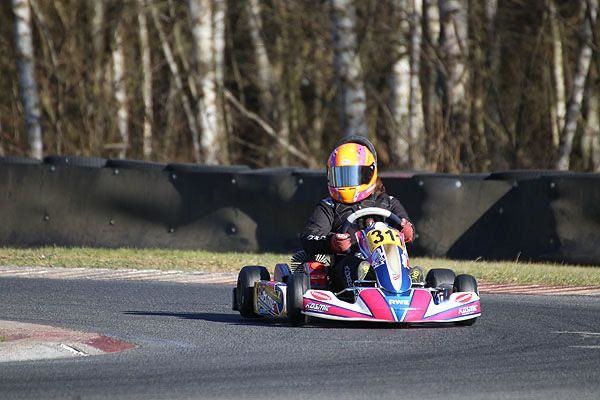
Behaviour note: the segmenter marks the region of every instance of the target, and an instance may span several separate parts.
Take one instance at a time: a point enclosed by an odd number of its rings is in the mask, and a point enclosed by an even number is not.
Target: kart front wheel
[[[478,289],[476,280],[473,276],[466,274],[459,274],[455,279],[453,285],[453,292],[474,292],[478,294]]]
[[[431,288],[439,288],[442,286],[452,286],[455,280],[455,272],[449,269],[439,268],[434,269],[430,269],[427,274],[425,281],[425,286]]]
[[[288,277],[287,284],[286,307],[287,317],[292,326],[301,326],[307,323],[308,317],[302,313],[303,307],[303,295],[309,288],[309,277],[304,273],[295,273]]]
[[[453,292],[474,292],[478,294],[478,289],[476,280],[473,276],[466,274],[461,274],[455,277],[453,288]],[[462,321],[456,322],[457,325],[464,326],[471,326],[476,322],[477,318],[472,318]]]
[[[270,281],[270,275],[267,269],[262,266],[244,266],[239,272],[236,290],[237,309],[243,317],[250,318],[257,316],[254,311],[254,291],[255,283],[261,280]]]

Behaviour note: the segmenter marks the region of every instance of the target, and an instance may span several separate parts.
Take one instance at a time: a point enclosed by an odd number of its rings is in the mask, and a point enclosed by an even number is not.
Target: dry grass
[[[267,253],[256,254],[234,253],[218,253],[202,251],[154,249],[139,249],[123,248],[117,249],[45,247],[30,249],[0,248],[0,265],[54,267],[78,267],[120,269],[124,268],[220,272],[236,272],[244,265],[264,265],[271,269],[277,262],[288,262],[290,255]],[[566,285],[600,285],[600,267],[508,262],[461,261],[441,259],[417,258],[411,260],[412,265],[420,265],[426,270],[433,268],[450,268],[459,273],[470,273],[478,279],[493,283],[520,283]]]

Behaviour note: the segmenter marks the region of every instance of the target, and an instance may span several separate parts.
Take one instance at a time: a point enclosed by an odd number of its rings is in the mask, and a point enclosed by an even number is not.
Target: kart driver
[[[310,257],[317,254],[334,254],[330,271],[330,289],[336,293],[354,285],[354,280],[364,280],[369,270],[369,264],[356,255],[356,249],[354,232],[346,233],[339,233],[348,216],[359,209],[369,207],[377,207],[389,210],[401,218],[401,230],[407,243],[411,243],[414,236],[414,230],[406,212],[399,200],[387,194],[377,174],[377,156],[374,146],[366,137],[355,135],[346,137],[339,141],[327,160],[327,178],[330,197],[324,199],[319,202],[300,236],[303,249]],[[423,280],[421,268],[410,273],[414,280]]]

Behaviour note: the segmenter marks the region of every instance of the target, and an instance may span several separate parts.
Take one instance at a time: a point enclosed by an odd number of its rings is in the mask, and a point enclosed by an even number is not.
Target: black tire
[[[441,268],[436,269],[432,269],[428,271],[425,281],[425,287],[433,288],[437,288],[445,286],[447,287],[451,287],[455,280],[455,274],[453,270]]]
[[[250,170],[249,166],[241,165],[229,165],[225,166],[219,165],[205,165],[201,164],[181,163],[169,163],[164,169],[170,172],[181,173],[235,173]]]
[[[456,276],[453,285],[453,292],[474,292],[478,294],[478,289],[476,280],[473,276],[466,274],[463,274]]]
[[[261,280],[270,280],[270,275],[267,269],[262,266],[244,266],[239,272],[236,291],[237,301],[237,309],[243,317],[250,318],[257,316],[254,310],[254,289],[255,283]]]
[[[44,163],[55,166],[71,166],[91,168],[101,168],[105,167],[107,160],[104,158],[97,157],[93,157],[71,156],[72,155],[63,156],[51,155],[44,158]]]
[[[106,167],[109,168],[127,170],[136,170],[157,171],[161,171],[165,169],[166,165],[161,163],[153,162],[149,162],[141,160],[119,159],[108,159],[106,163]]]
[[[286,304],[286,310],[288,319],[291,325],[296,326],[302,326],[308,322],[308,317],[301,312],[303,309],[303,295],[308,290],[310,285],[309,278],[305,273],[294,273],[288,277],[287,285]]]
[[[466,274],[461,274],[455,277],[453,288],[453,292],[474,292],[478,294],[478,289],[476,280],[473,276]],[[462,326],[472,326],[476,322],[477,318],[472,318],[462,321],[456,322],[457,325]]]
[[[4,157],[0,157],[0,164],[11,164],[24,165],[22,164],[30,165],[34,165],[41,164],[42,161],[38,159],[18,156],[8,156]]]

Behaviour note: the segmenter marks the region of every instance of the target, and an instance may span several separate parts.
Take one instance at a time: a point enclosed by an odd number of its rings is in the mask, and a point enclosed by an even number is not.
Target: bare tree
[[[259,91],[260,106],[262,115],[266,115],[274,109],[275,103],[274,96],[275,74],[267,52],[267,47],[262,37],[263,26],[262,22],[260,5],[259,0],[250,0],[247,2],[249,27],[254,53],[254,58],[256,65],[256,81]]]
[[[577,60],[577,65],[571,89],[565,122],[562,134],[558,160],[555,167],[560,170],[568,170],[570,165],[570,157],[577,124],[581,111],[581,106],[587,77],[593,52],[591,43],[593,39],[592,30],[596,22],[598,7],[598,0],[581,0],[587,7],[583,7],[586,11],[583,20],[581,32],[581,36],[582,40],[581,47]]]
[[[197,62],[201,69],[200,83],[202,90],[202,97],[199,101],[199,118],[202,123],[202,134],[200,143],[205,164],[219,164],[218,156],[223,153],[222,146],[224,138],[223,127],[221,114],[223,110],[219,105],[218,87],[216,73],[215,45],[214,40],[215,27],[213,17],[213,6],[217,3],[210,0],[190,0],[189,5],[192,22],[192,31],[194,36]],[[220,30],[224,29],[221,25]]]
[[[117,106],[117,126],[121,142],[119,146],[119,157],[125,159],[129,145],[129,112],[127,104],[127,95],[125,85],[125,62],[122,36],[120,22],[115,31],[114,47],[112,51],[113,71],[114,93]]]
[[[105,109],[103,105],[106,101],[104,89],[104,70],[105,62],[104,55],[105,51],[104,30],[105,8],[105,1],[88,0],[92,11],[91,26],[91,30],[93,53],[93,71],[92,100],[86,103],[87,110],[87,114],[91,116],[94,129],[90,129],[89,136],[90,149],[93,154],[101,151],[103,144],[103,139],[108,120],[104,111]]]
[[[43,156],[43,146],[40,119],[41,118],[37,85],[35,77],[35,56],[33,47],[31,23],[31,14],[30,5],[28,0],[13,0],[13,10],[15,17],[15,32],[14,39],[18,57],[18,67],[19,83],[25,123],[29,146],[29,153],[31,157],[41,159]]]
[[[410,44],[409,40],[411,32],[411,27],[409,16],[408,0],[398,0],[393,3],[393,9],[395,16],[399,21],[399,26],[396,44],[397,60],[393,63],[392,72],[389,80],[390,88],[390,108],[393,114],[397,127],[397,132],[392,136],[394,145],[392,148],[394,157],[397,161],[395,164],[405,167],[410,166],[410,149],[411,145],[410,118],[411,86],[411,61]]]
[[[287,122],[288,108],[285,100],[284,85],[282,77],[282,62],[276,63],[271,60],[267,51],[267,46],[263,38],[264,28],[261,15],[262,11],[259,0],[249,0],[247,4],[250,35],[254,52],[254,58],[256,66],[256,81],[260,106],[260,115],[264,118],[271,124],[275,126],[282,142],[289,144],[290,140],[290,131]],[[279,154],[278,161],[285,165],[289,163],[288,152],[283,151]],[[279,53],[280,58],[283,58],[281,48],[275,45]],[[279,36],[285,36],[285,27]],[[281,39],[278,39],[277,45],[281,45]],[[279,4],[281,10],[286,7]]]
[[[422,93],[420,81],[420,68],[422,33],[421,27],[422,9],[422,0],[397,0],[394,4],[394,10],[399,21],[397,44],[396,48],[398,59],[393,65],[391,76],[389,80],[390,85],[391,101],[390,107],[392,111],[399,131],[394,135],[395,139],[394,155],[398,160],[398,164],[404,166],[410,166],[414,168],[423,168],[421,149],[424,127],[422,103]]]
[[[152,76],[151,55],[147,23],[146,10],[146,0],[138,0],[138,19],[139,31],[140,49],[142,66],[142,95],[144,107],[143,142],[142,147],[142,151],[144,159],[150,159],[152,155],[152,138],[153,120],[154,120],[152,91],[153,87]]]
[[[467,11],[467,0],[449,0],[440,2],[440,12],[442,23],[441,47],[443,54],[445,86],[445,101],[444,110],[446,122],[449,128],[450,140],[454,152],[460,152],[462,146],[469,146],[468,133],[468,126],[469,104],[467,100],[467,83],[469,79],[469,72],[467,65],[468,48],[467,43],[468,24]],[[455,157],[452,161],[454,170],[458,168],[460,160]],[[468,158],[472,158],[472,154],[468,154]]]
[[[150,8],[154,24],[159,34],[162,50],[174,80],[184,111],[192,139],[193,151],[193,155],[195,162],[201,162],[200,134],[195,116],[194,115],[190,100],[184,89],[183,80],[172,50],[165,32],[160,21],[160,16],[156,5],[152,4]]]
[[[421,61],[422,31],[421,27],[423,14],[422,5],[422,0],[411,0],[411,13],[410,17],[411,25],[411,39],[410,60],[411,64],[410,73],[410,91],[409,114],[409,135],[411,143],[410,153],[411,163],[413,168],[420,169],[424,167],[423,151],[424,131],[423,99],[420,79],[421,73]]]
[[[506,156],[510,143],[510,136],[501,118],[501,102],[499,92],[499,84],[498,79],[500,68],[500,41],[498,32],[500,25],[497,17],[498,13],[498,0],[486,0],[485,5],[486,40],[485,53],[485,68],[487,75],[485,78],[485,108],[484,117],[486,130],[489,160],[491,169],[506,169],[510,167]],[[478,0],[473,0],[474,4]]]
[[[589,85],[586,95],[587,101],[587,107],[585,118],[585,124],[582,141],[582,152],[584,159],[584,167],[591,171],[600,172],[600,82],[596,81],[595,84]]]
[[[553,144],[558,147],[560,139],[560,134],[564,127],[566,111],[566,102],[565,87],[564,68],[563,49],[562,38],[557,11],[556,9],[555,0],[548,0],[547,5],[551,14],[550,21],[552,34],[553,52],[553,63],[552,61],[555,90],[554,92],[555,98],[550,111],[553,117],[552,126]]]
[[[366,110],[366,100],[362,75],[362,67],[356,49],[355,18],[355,9],[352,0],[330,0],[334,53],[334,67],[338,82],[338,92],[340,120],[343,135],[360,134],[364,135],[368,134],[365,116]]]
[[[423,0],[423,25],[424,29],[423,34],[423,55],[424,63],[422,71],[424,85],[423,92],[424,122],[426,134],[426,147],[428,154],[428,161],[431,168],[437,169],[437,160],[442,147],[440,142],[441,132],[438,122],[441,111],[439,98],[437,94],[438,88],[437,84],[438,80],[439,68],[438,57],[439,39],[441,31],[439,9],[437,0]]]
[[[487,140],[485,127],[486,101],[486,81],[490,76],[489,71],[486,67],[486,58],[485,49],[489,47],[490,43],[488,41],[489,24],[487,16],[489,9],[484,9],[483,4],[477,0],[469,0],[468,13],[469,45],[469,69],[472,71],[469,88],[470,94],[470,128],[469,137],[473,151],[473,157],[469,167],[473,170],[485,170],[489,168],[489,158]]]
[[[220,159],[222,163],[230,163],[229,150],[229,139],[227,131],[226,116],[227,109],[226,109],[224,93],[225,77],[226,31],[226,24],[227,4],[226,0],[216,0],[213,4],[213,40],[214,62],[214,77],[217,94],[217,105],[218,109],[217,116],[217,131],[221,142],[220,147]]]

